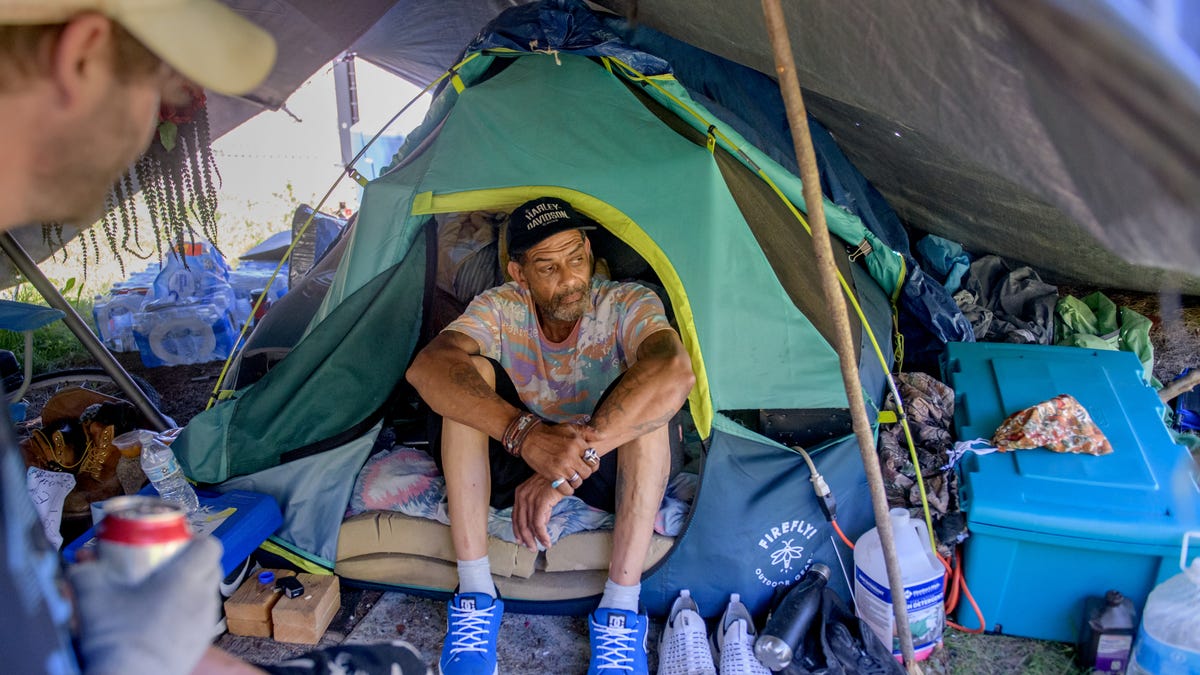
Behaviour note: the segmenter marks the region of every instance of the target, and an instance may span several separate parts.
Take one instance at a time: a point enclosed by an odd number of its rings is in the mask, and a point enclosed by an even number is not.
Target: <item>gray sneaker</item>
[[[659,652],[659,675],[716,675],[716,670],[707,640],[705,623],[694,600],[690,596],[690,591],[684,588],[674,603],[662,633]]]
[[[721,675],[771,675],[770,670],[756,658],[753,647],[756,636],[756,628],[747,608],[740,600],[740,594],[733,593],[726,609],[712,636],[713,650],[716,655]]]

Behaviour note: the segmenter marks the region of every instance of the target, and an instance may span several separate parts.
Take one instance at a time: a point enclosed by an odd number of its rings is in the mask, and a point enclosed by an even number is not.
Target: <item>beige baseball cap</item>
[[[217,0],[0,0],[0,25],[57,23],[66,21],[79,13],[93,11],[106,15],[120,24],[167,64],[192,81],[215,92],[234,95],[247,93],[259,85],[271,71],[276,57],[276,44],[271,35]]]

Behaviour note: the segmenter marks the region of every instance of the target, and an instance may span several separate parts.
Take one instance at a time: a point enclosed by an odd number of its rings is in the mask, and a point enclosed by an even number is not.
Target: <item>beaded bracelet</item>
[[[534,429],[541,425],[545,421],[540,418],[535,418],[532,422],[522,430],[519,431],[517,437],[514,442],[514,448],[513,452],[514,456],[520,457],[522,453],[522,448],[525,441]]]
[[[527,426],[531,421],[529,418],[532,413],[522,413],[511,420],[502,434],[501,441],[506,450],[510,452],[515,440],[518,429]]]
[[[521,445],[534,427],[542,422],[541,418],[532,413],[523,413],[509,423],[503,434],[501,440],[504,449],[511,455],[519,457]]]

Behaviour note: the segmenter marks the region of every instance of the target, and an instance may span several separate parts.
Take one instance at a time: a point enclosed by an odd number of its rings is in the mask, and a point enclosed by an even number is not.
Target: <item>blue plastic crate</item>
[[[1195,432],[1200,431],[1200,384],[1190,390],[1180,395],[1175,401],[1175,409],[1179,430]],[[1190,368],[1182,373],[1181,377],[1190,373]]]
[[[1041,448],[980,456],[968,454],[959,465],[961,497],[971,535],[964,550],[964,575],[990,630],[1040,639],[1075,641],[1086,597],[1117,588],[1140,608],[1155,584],[1177,572],[1182,534],[1200,524],[1200,493],[1194,464],[1186,450],[1174,444],[1161,416],[1165,409],[1155,392],[1143,383],[1140,363],[1132,353],[1075,348],[981,343],[951,343],[943,358],[943,378],[955,391],[955,427],[959,439],[990,438],[1004,417],[1065,392],[1080,401],[1112,444],[1114,452],[1103,457],[1055,453]],[[969,627],[979,626],[972,610],[959,606],[958,621]]]
[[[224,549],[221,561],[223,574],[227,575],[277,530],[282,523],[282,516],[276,500],[269,495],[248,491],[236,490],[221,494],[201,490],[197,490],[197,494],[206,513],[215,519],[222,518],[210,534],[220,539]],[[67,564],[73,564],[80,549],[96,546],[95,528],[91,528],[62,550],[62,555]],[[140,494],[157,495],[152,486],[147,485]]]

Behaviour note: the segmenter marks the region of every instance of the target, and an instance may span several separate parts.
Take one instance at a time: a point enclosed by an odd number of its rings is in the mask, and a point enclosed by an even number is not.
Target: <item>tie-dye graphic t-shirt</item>
[[[656,332],[670,327],[661,302],[654,292],[638,284],[606,281],[593,278],[591,286],[592,309],[581,318],[571,335],[559,343],[550,342],[540,330],[531,294],[514,282],[490,289],[476,296],[462,316],[445,328],[471,336],[479,344],[482,355],[499,362],[512,379],[522,400],[531,411],[553,422],[574,421],[591,414],[604,390],[622,373],[636,362],[636,352],[643,339]]]

